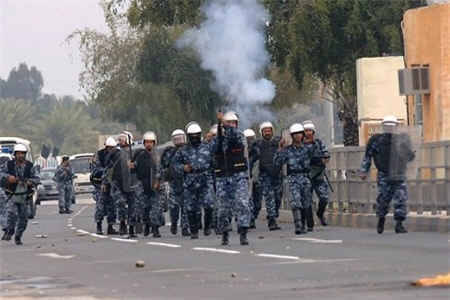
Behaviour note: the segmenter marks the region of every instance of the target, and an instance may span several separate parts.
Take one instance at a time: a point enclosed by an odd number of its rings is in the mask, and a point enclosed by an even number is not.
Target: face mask
[[[189,137],[189,141],[192,145],[196,146],[200,144],[201,142],[201,136],[199,135],[190,135]]]

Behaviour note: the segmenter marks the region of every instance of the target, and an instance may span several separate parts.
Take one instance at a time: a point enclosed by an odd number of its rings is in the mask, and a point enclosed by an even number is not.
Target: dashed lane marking
[[[296,260],[300,260],[300,257],[296,256],[289,256],[273,254],[261,253],[260,254],[256,254],[257,258],[258,257],[275,258],[282,259]]]
[[[40,256],[53,258],[60,259],[70,259],[76,256],[74,255],[60,255],[56,253],[41,253],[36,255]]]
[[[292,240],[305,241],[311,242],[314,243],[331,244],[340,244],[344,241],[340,240],[327,240],[323,239],[309,238],[292,238]]]
[[[129,239],[115,238],[111,238],[111,240],[122,242],[133,243],[137,243],[138,241],[139,240]]]
[[[90,233],[91,236],[103,239],[108,238],[107,236],[101,235],[94,233]]]
[[[147,245],[159,246],[173,248],[178,248],[182,247],[181,245],[165,243],[157,242],[147,242]]]
[[[218,253],[233,254],[239,254],[240,252],[241,251],[231,250],[222,249],[214,248],[208,248],[200,247],[196,247],[191,249],[194,249],[192,250],[199,251],[214,252]]]

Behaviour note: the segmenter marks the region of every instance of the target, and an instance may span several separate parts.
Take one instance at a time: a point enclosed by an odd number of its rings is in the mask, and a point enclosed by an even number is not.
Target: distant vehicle
[[[13,150],[15,145],[18,144],[24,144],[28,151],[26,157],[26,159],[30,161],[31,162],[33,162],[33,155],[30,141],[22,138],[16,137],[0,137],[0,141],[1,153],[9,154],[13,154]]]
[[[94,191],[94,187],[90,181],[90,165],[94,154],[92,153],[84,153],[71,156],[69,159],[70,164],[74,173],[77,177],[74,180],[74,189],[76,194],[87,193],[91,193]]]
[[[32,149],[30,141],[19,137],[0,137],[0,152],[3,158],[2,159],[3,163],[9,159],[5,157],[12,158],[14,147],[17,144],[23,144],[27,149],[26,159],[34,164]],[[36,191],[33,195],[32,201],[29,202],[29,207],[28,211],[30,220],[34,218],[36,214],[36,206],[37,194]],[[8,154],[9,156],[4,155]]]
[[[46,168],[41,170],[40,177],[41,181],[41,185],[38,186],[37,195],[37,199],[36,204],[39,205],[41,204],[41,201],[50,200],[54,200],[58,199],[59,195],[59,191],[58,191],[56,182],[54,181],[53,180],[56,170],[55,168]]]

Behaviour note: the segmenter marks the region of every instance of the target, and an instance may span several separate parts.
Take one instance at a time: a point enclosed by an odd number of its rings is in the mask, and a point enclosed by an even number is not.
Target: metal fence
[[[407,181],[409,197],[408,202],[408,211],[419,215],[442,216],[450,216],[450,207],[449,203],[450,193],[450,141],[423,144],[418,150],[414,166],[408,170],[408,177]],[[327,169],[329,179],[334,190],[330,195],[330,203],[328,209],[334,212],[359,213],[375,214],[377,192],[376,169],[372,168],[368,179],[364,181],[359,178],[359,169],[366,147],[341,147],[330,149],[331,159]],[[283,207],[288,208],[286,198],[284,196]],[[284,188],[284,195],[288,195],[286,182]]]

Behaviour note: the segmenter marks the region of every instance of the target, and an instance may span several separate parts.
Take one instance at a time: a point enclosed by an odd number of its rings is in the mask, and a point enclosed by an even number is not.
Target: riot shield
[[[394,180],[416,179],[418,174],[422,155],[422,136],[420,127],[399,125],[393,128],[390,144],[391,144],[389,156],[389,177]]]

